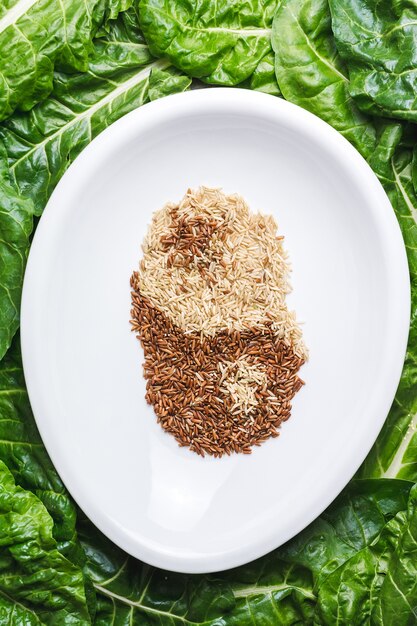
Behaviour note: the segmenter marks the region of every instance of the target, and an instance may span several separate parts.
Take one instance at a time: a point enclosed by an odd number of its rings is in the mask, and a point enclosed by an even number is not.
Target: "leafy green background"
[[[6,0],[0,7],[0,289],[0,624],[31,625],[245,626],[306,625],[417,625],[417,195],[417,182],[415,78],[417,74],[416,5],[402,0],[181,0]],[[289,100],[315,113],[342,133],[369,162],[387,192],[402,230],[410,267],[412,302],[409,344],[399,388],[384,428],[356,477],[317,520],[286,545],[248,565],[222,573],[191,576],[162,571],[131,558],[102,536],[75,506],[52,465],[36,429],[24,381],[18,336],[20,299],[24,270],[33,230],[50,195],[65,170],[87,144],[114,120],[146,102],[202,83],[256,89]]]

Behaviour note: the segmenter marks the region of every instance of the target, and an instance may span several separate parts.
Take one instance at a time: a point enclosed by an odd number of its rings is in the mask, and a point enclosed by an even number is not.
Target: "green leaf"
[[[31,200],[21,196],[9,180],[7,171],[2,170],[0,165],[0,359],[4,356],[11,343],[13,337],[19,326],[21,291],[29,246],[29,239],[33,226],[33,206]]]
[[[57,544],[57,548],[67,559],[83,569],[86,558],[76,535],[76,509],[70,497],[50,460],[40,437],[33,417],[25,384],[20,349],[20,338],[16,336],[6,356],[0,363],[0,459],[10,470],[17,484],[24,489],[33,492],[44,505],[53,521],[52,533]],[[94,612],[94,592],[88,579],[84,578],[90,609]]]
[[[75,508],[61,480],[55,470],[47,454],[37,430],[31,409],[25,383],[21,359],[19,337],[16,337],[10,350],[0,364],[0,458],[7,466],[12,473],[18,485],[34,493],[43,503],[54,520],[53,533],[60,550],[70,558],[77,557],[74,553],[78,548],[75,542],[75,527],[76,513]]]
[[[400,529],[398,540],[395,543],[395,548],[386,574],[384,578],[379,596],[372,615],[374,623],[379,625],[392,624],[399,626],[407,626],[417,622],[417,488],[415,484],[411,491],[405,520]]]
[[[217,0],[203,0],[197,3],[187,0],[141,0],[139,6],[140,23],[151,51],[154,55],[167,57],[179,68],[189,75],[211,84],[224,85],[236,85],[251,77],[259,65],[271,53],[271,24],[278,0]]]
[[[412,483],[398,480],[368,480],[352,482],[327,510],[315,522],[278,552],[284,559],[311,569],[314,580],[314,591],[317,595],[314,624],[333,626],[337,624],[369,624],[371,614],[383,591],[384,579],[395,557],[400,535],[407,532],[409,522],[406,518],[407,503]]]
[[[113,122],[128,112],[149,101],[149,86],[153,87],[152,98],[186,89],[191,81],[187,77],[172,72],[167,60],[153,60],[145,44],[131,42],[131,33],[124,32],[125,40],[115,40],[113,31],[110,40],[98,40],[87,72],[72,75],[55,73],[54,91],[52,96],[28,113],[16,114],[0,126],[0,137],[5,147],[12,180],[21,194],[33,199],[36,215],[41,213],[53,189],[73,160],[92,139]],[[157,74],[156,85],[151,75],[159,70],[165,72]]]
[[[88,58],[92,48],[91,41],[97,28],[108,20],[116,18],[119,12],[129,7],[131,0],[112,0],[108,2],[101,0],[8,0],[0,9],[0,120],[6,118],[17,108],[28,110],[52,91],[54,69],[58,66],[67,70],[76,70],[85,71],[88,67]]]
[[[191,80],[180,71],[173,67],[165,68],[165,64],[159,66],[155,65],[150,75],[148,89],[148,95],[149,101],[153,101],[162,97],[168,95],[178,92],[185,91],[191,85]]]
[[[118,118],[149,100],[188,88],[190,79],[171,68],[168,60],[154,60],[138,31],[137,18],[133,12],[128,12],[111,26],[107,38],[98,40],[87,72],[73,74],[55,73],[53,95],[27,113],[17,113],[0,125],[0,358],[4,355],[19,325],[19,311],[23,277],[32,226],[32,214],[40,215],[53,189],[73,160],[92,139]]]
[[[413,184],[413,153],[408,144],[416,145],[415,130],[385,121],[375,121],[361,113],[349,93],[349,82],[345,75],[344,66],[338,55],[331,27],[329,8],[326,0],[310,0],[300,3],[296,0],[282,0],[275,17],[273,28],[273,46],[276,52],[276,74],[280,88],[285,98],[311,111],[339,130],[369,161],[384,187],[391,201],[401,228],[407,250],[412,288],[412,304],[410,334],[405,364],[398,391],[388,418],[376,443],[360,471],[360,477],[399,477],[417,480],[417,465],[415,454],[417,440],[415,436],[417,405],[417,371],[415,349],[417,337],[417,198]]]
[[[111,623],[118,624],[133,623],[142,626],[164,625],[233,626],[253,626],[253,620],[260,624],[304,624],[309,623],[315,598],[313,593],[311,576],[304,567],[283,563],[274,553],[246,566],[218,574],[189,576],[160,570],[143,564],[125,554],[105,538],[87,520],[81,519],[79,526],[79,533],[87,556],[88,568],[98,596],[96,626],[106,626]]]
[[[272,51],[266,55],[265,55],[256,68],[247,83],[241,86],[246,86],[250,89],[276,96],[281,96],[281,94],[275,74],[275,58]]]
[[[349,69],[350,84],[349,89],[357,104],[362,110],[373,114],[417,121],[417,104],[415,96],[417,88],[417,8],[414,3],[403,0],[396,1],[388,0],[330,0],[332,16],[332,25],[338,49]]]
[[[98,595],[97,625],[104,626],[110,623],[121,624],[130,620],[143,626],[158,625],[251,626],[255,623],[288,625],[299,624],[353,624],[368,623],[375,606],[385,604],[388,591],[386,580],[387,572],[399,569],[398,576],[406,579],[400,583],[405,593],[411,595],[413,587],[401,568],[406,560],[397,558],[407,534],[417,525],[414,496],[409,498],[412,483],[400,480],[362,480],[351,483],[325,512],[303,532],[281,548],[254,562],[236,569],[211,575],[188,576],[162,571],[145,565],[129,557],[106,539],[84,518],[80,520],[79,531],[87,557],[88,568]],[[413,542],[403,548],[411,560],[415,546]],[[409,565],[407,570],[411,577],[415,568]]]
[[[375,606],[378,602],[385,576],[388,574],[391,560],[397,546],[401,530],[405,523],[405,516],[402,512],[384,526],[374,545],[369,545],[351,556],[351,558],[329,575],[320,586],[320,598],[317,610],[317,617],[316,622],[326,624],[374,623],[371,618]]]
[[[274,18],[273,26],[272,45],[275,52],[275,68],[279,87],[285,99],[295,103],[317,115],[333,126],[343,135],[366,157],[372,154],[376,139],[375,130],[367,117],[358,110],[349,95],[347,78],[344,66],[337,52],[332,33],[329,8],[326,0],[281,0]]]
[[[70,562],[58,551],[52,533],[52,521],[44,506],[36,496],[15,485],[14,479],[4,463],[0,460],[0,615],[2,624],[57,626],[61,624],[86,626],[91,623],[84,589],[84,578],[81,569]]]
[[[393,124],[386,128],[378,147],[370,163],[378,175],[394,208],[401,227],[406,247],[410,270],[412,298],[410,332],[408,346],[403,370],[398,390],[388,417],[376,442],[361,469],[361,475],[375,477],[383,476],[388,478],[397,477],[417,481],[417,445],[416,426],[417,404],[417,357],[415,349],[417,342],[417,200],[413,184],[412,175],[413,151],[398,145],[401,137],[401,125]]]

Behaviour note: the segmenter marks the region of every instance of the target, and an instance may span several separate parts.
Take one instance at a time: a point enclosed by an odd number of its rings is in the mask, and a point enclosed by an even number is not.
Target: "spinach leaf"
[[[54,93],[27,113],[17,113],[0,125],[0,358],[4,355],[19,325],[19,309],[24,270],[32,227],[33,213],[40,214],[57,182],[74,159],[89,142],[105,128],[121,116],[148,101],[167,94],[186,89],[191,80],[172,68],[167,60],[154,60],[138,31],[137,18],[131,11],[112,25],[107,36],[96,41],[88,72],[69,74],[55,72]]]
[[[139,6],[140,23],[151,51],[154,55],[167,57],[179,68],[190,76],[198,78],[210,84],[225,85],[236,85],[249,78],[266,56],[270,59],[271,46],[270,42],[272,20],[278,0],[220,0],[216,2],[206,0],[196,3],[189,0],[141,0]]]
[[[25,384],[20,351],[20,343],[18,335],[14,340],[11,348],[0,364],[0,458],[7,466],[19,486],[34,493],[42,502],[54,521],[53,534],[59,548],[68,558],[78,560],[75,528],[76,514],[75,508],[63,484],[50,461],[37,430],[31,409]]]
[[[122,623],[129,619],[144,625],[192,624],[210,626],[248,626],[254,623],[265,624],[342,624],[371,623],[371,613],[379,611],[385,620],[387,597],[395,604],[404,594],[414,602],[414,587],[401,568],[406,564],[406,572],[414,573],[411,561],[415,547],[417,518],[415,508],[415,492],[411,482],[399,480],[362,480],[351,483],[327,510],[303,532],[281,548],[254,562],[236,569],[211,575],[191,576],[170,573],[147,566],[126,555],[107,540],[84,518],[79,521],[79,532],[87,557],[88,569],[98,595],[97,624]],[[388,573],[397,570],[398,589],[393,588],[388,581]],[[406,558],[397,558],[400,551]],[[413,540],[409,539],[410,532],[415,535]]]
[[[417,7],[412,3],[402,0],[394,2],[387,0],[329,0],[332,16],[332,25],[338,49],[349,69],[350,84],[349,89],[357,104],[362,110],[373,114],[417,121],[417,104],[415,95],[417,88]]]
[[[375,477],[383,476],[388,478],[397,477],[417,481],[417,445],[416,426],[417,404],[417,356],[415,350],[417,343],[417,252],[416,248],[417,236],[417,199],[412,180],[413,150],[399,144],[403,128],[398,124],[393,124],[387,127],[370,162],[382,182],[400,223],[406,247],[410,270],[412,298],[410,332],[404,367],[398,389],[390,413],[376,442],[361,469],[361,475]]]
[[[0,616],[3,624],[24,624],[30,626],[67,624],[85,626],[91,622],[84,589],[84,577],[81,569],[65,558],[57,549],[52,532],[52,521],[44,506],[36,496],[15,485],[14,479],[4,463],[0,460]]]
[[[277,96],[281,95],[275,74],[275,59],[272,49],[260,62],[249,79],[242,86],[248,87],[250,89],[263,92],[272,95]]]
[[[51,462],[40,437],[33,417],[25,384],[21,357],[19,336],[16,336],[8,353],[0,363],[0,458],[11,472],[17,485],[35,494],[43,504],[53,520],[52,534],[55,541],[57,550],[73,563],[84,570],[85,556],[77,537],[76,528],[76,509],[61,480]],[[85,592],[89,607],[93,613],[95,606],[94,591],[90,581],[84,571]]]
[[[331,29],[330,15],[327,0],[306,0],[302,2],[295,0],[281,0],[274,18],[273,26],[272,45],[275,52],[275,69],[279,86],[284,98],[305,108],[323,119],[334,127],[343,135],[366,157],[371,155],[375,146],[376,136],[375,130],[369,119],[358,110],[349,95],[346,71],[337,51]]]
[[[398,537],[387,572],[382,584],[381,591],[372,613],[374,624],[394,624],[398,626],[405,626],[417,622],[417,495],[417,488],[415,484],[411,491],[404,523],[396,534]]]
[[[88,143],[104,129],[121,116],[149,100],[149,87],[153,88],[152,97],[169,92],[181,91],[188,87],[190,79],[172,72],[167,60],[152,60],[147,47],[142,43],[133,43],[129,37],[125,40],[98,40],[87,72],[70,75],[61,73],[55,73],[54,91],[51,97],[38,105],[29,113],[16,114],[0,126],[0,137],[6,150],[10,175],[15,185],[22,195],[32,198],[37,216],[41,213],[53,189],[69,165]],[[153,75],[156,70],[165,70],[163,74],[157,74],[158,88],[154,88]]]
[[[414,511],[408,518],[405,513],[412,483],[399,480],[366,480],[352,482],[323,514],[304,531],[280,550],[281,557],[293,563],[301,564],[311,569],[314,581],[313,590],[317,596],[314,619],[315,624],[332,626],[336,624],[374,624],[372,617],[374,608],[385,594],[385,579],[395,561],[401,535],[406,534],[415,520]],[[393,602],[398,601],[404,592],[408,593],[413,587],[399,588],[392,595]]]
[[[19,318],[21,291],[29,244],[29,239],[33,226],[33,205],[30,199],[22,197],[10,180],[7,168],[0,167],[0,359],[4,356],[19,325]]]
[[[88,69],[88,58],[92,48],[91,41],[97,28],[111,18],[116,18],[119,12],[129,7],[132,0],[32,0],[10,0],[0,5],[0,120],[4,119],[17,108],[28,110],[50,93],[52,89],[54,68],[58,66],[64,69],[84,71]]]
[[[405,365],[398,391],[390,413],[381,433],[359,473],[363,477],[401,477],[417,480],[415,417],[417,410],[417,371],[415,350],[417,335],[417,200],[412,179],[412,167],[413,153],[407,144],[415,142],[413,132],[399,124],[383,121],[375,121],[361,113],[349,93],[349,84],[343,64],[338,55],[333,36],[327,0],[306,0],[303,4],[293,0],[282,0],[274,19],[272,44],[276,53],[276,74],[280,88],[285,98],[311,111],[339,130],[369,161],[384,187],[392,203],[404,237],[409,262],[412,292],[412,305],[410,335]]]
[[[351,555],[341,563],[331,563],[331,573],[322,570],[317,576],[318,600],[315,623],[329,625],[338,624],[393,624],[403,626],[415,623],[417,612],[416,560],[417,550],[417,533],[416,486],[397,480],[356,482],[360,489],[371,489],[367,503],[365,498],[362,503],[362,510],[359,502],[354,503],[344,502],[340,517],[336,518],[332,510],[332,525],[338,539],[351,548]],[[399,489],[399,500],[403,500],[409,492],[408,503],[405,507],[392,499],[393,489]],[[339,545],[335,553],[339,559],[341,550]],[[350,514],[345,516],[343,508]]]
[[[164,625],[253,626],[254,620],[260,624],[310,624],[315,597],[313,593],[311,576],[306,568],[284,562],[274,553],[255,562],[237,569],[210,575],[183,575],[157,569],[143,564],[122,552],[102,535],[86,519],[80,519],[79,532],[87,557],[88,569],[97,593],[97,626],[106,626],[111,623],[136,623],[142,626]]]

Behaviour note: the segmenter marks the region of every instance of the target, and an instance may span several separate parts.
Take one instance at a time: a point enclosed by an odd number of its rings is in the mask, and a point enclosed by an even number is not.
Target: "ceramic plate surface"
[[[399,227],[385,193],[366,162],[337,132],[309,113],[276,97],[237,89],[207,89],[171,96],[144,106],[113,124],[88,146],[69,169],[53,193],[36,232],[27,267],[22,306],[22,339],[25,375],[36,420],[50,456],[73,497],[89,517],[110,539],[137,558],[159,567],[186,572],[207,572],[236,566],[264,554],[292,537],[323,511],[353,475],[371,447],[385,419],[399,381],[407,339],[410,301],[407,262]],[[292,415],[278,438],[267,442],[249,456],[237,455],[220,459],[202,458],[183,448],[157,425],[153,410],[145,404],[141,349],[129,326],[130,298],[129,279],[141,256],[141,243],[153,211],[182,197],[187,188],[205,184],[243,195],[252,209],[275,215],[293,266],[291,305],[297,312],[311,357],[300,373],[306,384],[294,399]]]

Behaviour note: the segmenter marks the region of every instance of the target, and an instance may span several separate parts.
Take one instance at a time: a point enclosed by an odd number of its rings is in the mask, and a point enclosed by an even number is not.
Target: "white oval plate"
[[[212,89],[171,96],[137,109],[108,128],[83,151],[55,189],[38,227],[28,261],[22,304],[22,337],[25,375],[36,420],[52,460],[78,505],[108,537],[132,555],[156,566],[183,572],[205,572],[229,568],[257,558],[291,538],[321,513],[350,479],[370,449],[386,417],[398,383],[405,351],[409,317],[409,283],[406,256],[398,224],[386,195],[370,168],[350,144],[328,125],[302,109],[274,97],[237,89]],[[249,456],[237,455],[219,460],[201,457],[177,445],[174,439],[162,430],[144,400],[145,386],[141,373],[142,352],[129,326],[130,294],[129,279],[141,256],[140,246],[152,213],[168,201],[180,199],[188,187],[215,186],[243,195],[252,209],[275,214],[292,262],[294,291],[289,301],[303,324],[311,359],[300,373],[307,383],[295,399],[291,419],[282,426],[280,438],[268,441]]]

